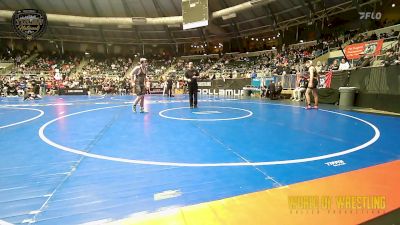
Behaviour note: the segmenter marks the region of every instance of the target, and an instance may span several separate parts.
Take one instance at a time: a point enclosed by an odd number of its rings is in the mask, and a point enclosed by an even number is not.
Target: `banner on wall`
[[[355,44],[349,45],[345,47],[344,51],[346,55],[347,59],[358,59],[362,57],[364,55],[375,55],[373,56],[380,55],[383,44],[383,39],[379,39],[381,40],[377,40],[366,42]]]
[[[243,78],[241,79],[226,79],[207,81],[199,82],[199,92],[202,94],[214,95],[229,96],[241,96],[243,91],[243,87],[244,87],[251,84],[251,79],[249,78]]]
[[[59,89],[59,95],[88,95],[88,90],[83,88],[63,88]]]

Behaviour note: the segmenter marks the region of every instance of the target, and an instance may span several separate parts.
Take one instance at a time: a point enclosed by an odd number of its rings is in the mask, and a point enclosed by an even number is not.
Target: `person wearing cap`
[[[190,108],[197,108],[197,101],[198,87],[197,80],[200,76],[198,71],[193,67],[193,62],[189,62],[188,65],[188,70],[186,70],[185,75],[186,80],[189,91],[189,98]]]
[[[133,69],[132,74],[133,87],[135,87],[135,92],[137,96],[132,107],[132,111],[136,113],[136,106],[139,102],[140,106],[140,112],[143,113],[144,111],[144,96],[146,92],[146,87],[145,87],[147,71],[147,65],[148,67],[147,61],[145,58],[141,58],[139,62],[140,64]]]
[[[310,108],[318,109],[318,95],[317,88],[318,84],[319,76],[314,66],[313,65],[312,60],[308,60],[306,63],[306,67],[310,69],[308,69],[309,76],[309,80],[305,95],[306,95],[306,109],[312,109]],[[314,99],[314,105],[315,106],[311,107],[311,102],[310,93],[312,92]]]

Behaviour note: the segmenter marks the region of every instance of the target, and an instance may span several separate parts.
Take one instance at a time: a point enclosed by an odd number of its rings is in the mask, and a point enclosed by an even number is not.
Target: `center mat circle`
[[[179,120],[194,121],[217,121],[236,120],[243,119],[249,117],[254,114],[249,110],[238,108],[231,107],[211,106],[204,106],[204,107],[187,110],[191,107],[180,107],[168,109],[159,112],[159,116],[169,119]],[[235,116],[226,116],[232,114]],[[206,117],[213,117],[211,118],[204,118]]]

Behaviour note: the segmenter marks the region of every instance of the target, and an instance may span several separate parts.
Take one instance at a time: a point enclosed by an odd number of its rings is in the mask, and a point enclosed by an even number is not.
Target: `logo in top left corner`
[[[32,9],[24,9],[15,11],[12,17],[12,26],[16,34],[20,37],[27,40],[33,40],[38,38],[46,31],[47,25],[47,18],[46,14],[42,10]]]

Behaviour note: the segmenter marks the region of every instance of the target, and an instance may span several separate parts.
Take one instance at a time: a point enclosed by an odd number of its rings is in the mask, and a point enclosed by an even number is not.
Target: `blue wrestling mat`
[[[306,110],[300,105],[260,100],[234,99],[204,96],[199,99],[199,108],[190,109],[186,95],[170,98],[159,96],[145,96],[145,113],[133,113],[131,107],[134,96],[55,96],[33,101],[23,101],[18,98],[0,98],[0,220],[15,224],[77,224],[106,219],[115,220],[125,218],[135,214],[152,212],[216,200],[328,176],[400,159],[398,144],[400,117],[385,116],[338,110],[330,105],[317,110]]]

